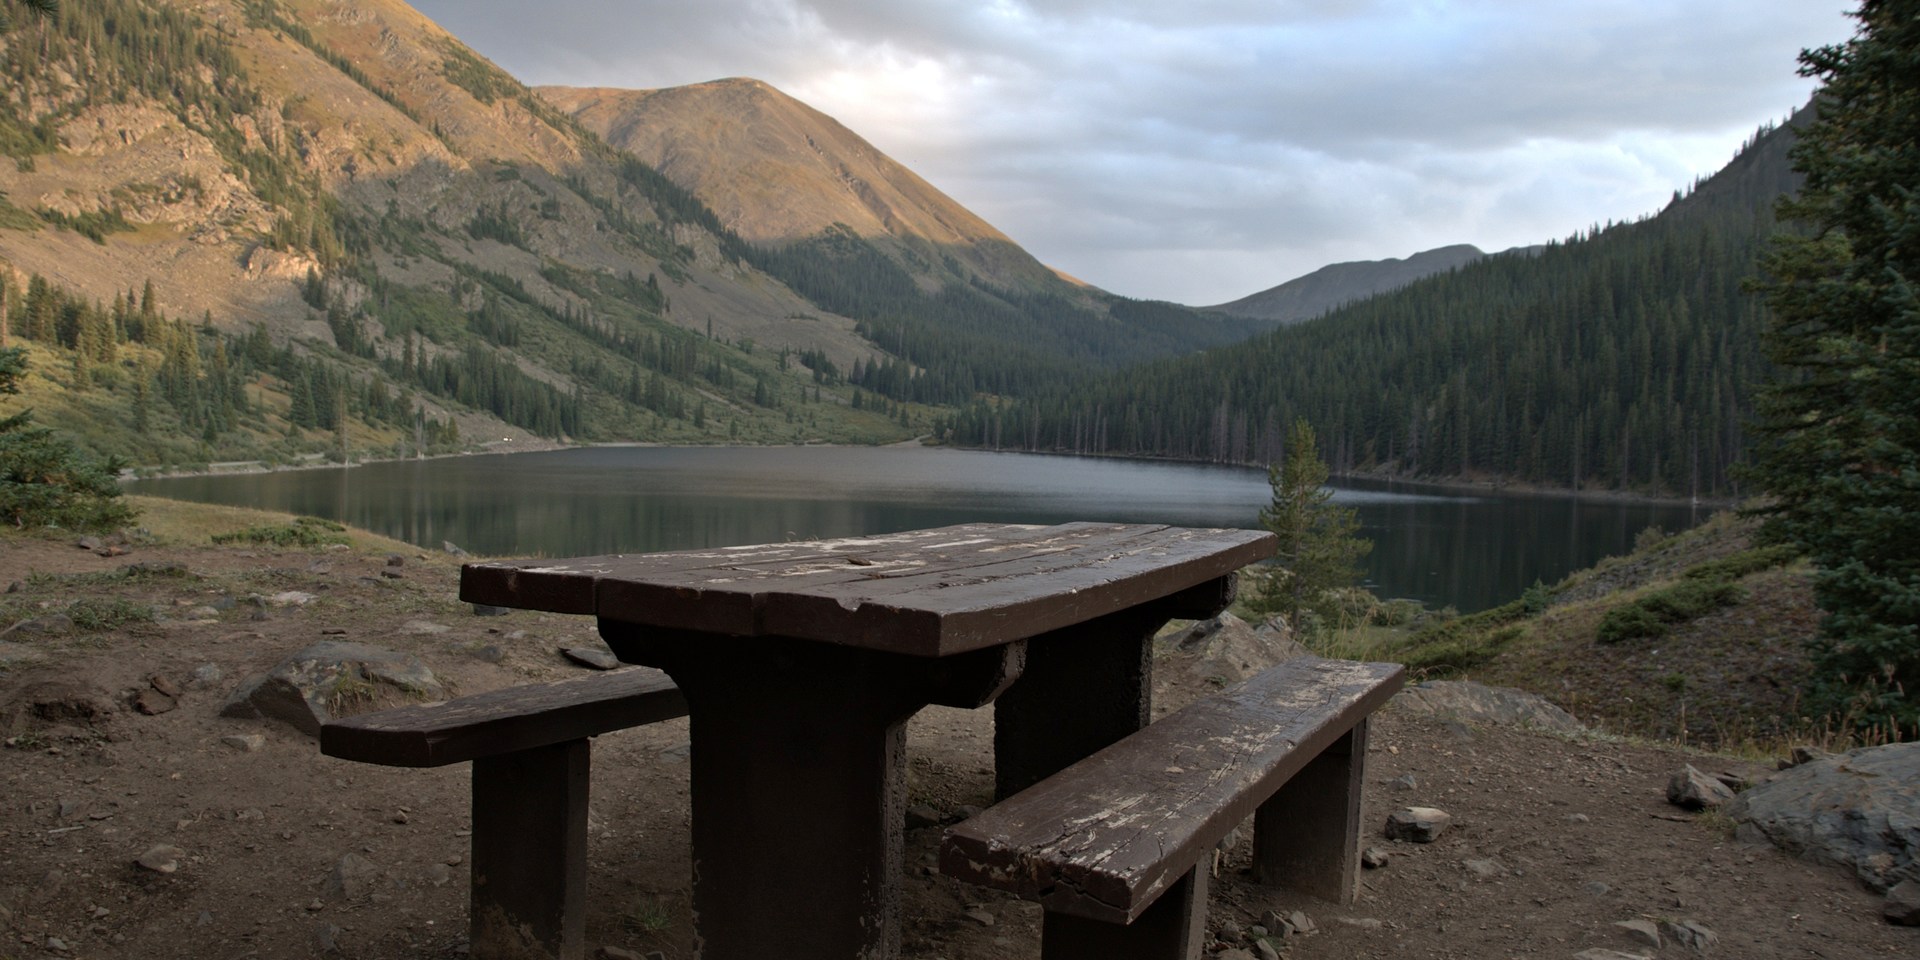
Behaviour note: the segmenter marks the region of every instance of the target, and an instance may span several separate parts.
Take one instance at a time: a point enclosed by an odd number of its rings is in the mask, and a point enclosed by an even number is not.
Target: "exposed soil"
[[[568,675],[555,646],[591,638],[590,620],[522,612],[483,618],[455,600],[457,560],[409,548],[394,569],[384,547],[320,550],[134,546],[128,556],[102,557],[60,541],[0,538],[0,583],[21,583],[2,599],[14,619],[54,612],[81,596],[160,606],[170,619],[104,631],[0,636],[0,838],[0,958],[454,957],[465,946],[467,770],[387,769],[321,758],[313,741],[280,724],[217,717],[226,692],[243,677],[323,638],[352,639],[416,653],[462,693]],[[1223,859],[1208,923],[1249,928],[1269,910],[1306,912],[1319,930],[1278,945],[1295,958],[1566,957],[1595,946],[1649,954],[1611,926],[1632,919],[1694,920],[1718,934],[1707,955],[1736,958],[1920,956],[1920,931],[1883,924],[1877,898],[1844,874],[1731,840],[1723,820],[1682,814],[1663,800],[1665,776],[1682,761],[1755,773],[1759,767],[1605,739],[1564,740],[1511,729],[1475,728],[1389,709],[1374,727],[1365,822],[1376,825],[1400,805],[1440,806],[1455,817],[1454,828],[1433,845],[1387,844],[1389,865],[1364,873],[1361,900],[1346,908],[1253,886],[1240,874],[1245,845]],[[589,932],[591,943],[690,957],[687,726],[679,720],[604,736],[594,743]],[[908,832],[905,957],[968,960],[1038,957],[1038,908],[933,873],[938,827]],[[911,799],[945,812],[989,801],[991,712],[929,708],[910,725]],[[106,716],[38,717],[20,705],[45,695],[50,683],[115,704]],[[128,706],[155,674],[183,688],[174,710],[147,716]],[[1176,663],[1163,663],[1163,708],[1207,687]],[[183,563],[192,576],[82,577],[134,564]],[[337,863],[351,853],[374,865],[378,875],[329,890]],[[156,844],[184,850],[175,873],[158,873],[134,862]],[[249,597],[312,593],[312,603],[256,606]],[[233,734],[265,735],[256,752],[223,744]],[[206,664],[219,668],[221,680],[195,683]]]

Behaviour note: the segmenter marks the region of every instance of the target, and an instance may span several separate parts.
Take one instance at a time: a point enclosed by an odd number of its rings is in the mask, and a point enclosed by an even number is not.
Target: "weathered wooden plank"
[[[350,760],[393,766],[430,767],[555,744],[687,714],[686,698],[663,672],[649,668],[634,667],[548,683],[509,687],[439,703],[396,708],[323,723],[320,740],[322,754]]]
[[[599,615],[601,619],[740,636],[788,636],[923,656],[942,656],[1019,639],[1187,589],[1272,554],[1273,537],[1261,531],[1183,529],[1155,525],[1071,524],[1049,527],[973,524],[898,535],[630,557],[599,557],[555,562],[469,565],[463,570],[462,598],[474,602]]]
[[[1314,757],[1353,728],[1396,691],[1405,679],[1402,666],[1305,657],[1290,661],[1169,716],[948,831],[941,848],[941,869],[950,875],[1036,898],[1048,909],[1114,923],[1130,923],[1155,898]]]

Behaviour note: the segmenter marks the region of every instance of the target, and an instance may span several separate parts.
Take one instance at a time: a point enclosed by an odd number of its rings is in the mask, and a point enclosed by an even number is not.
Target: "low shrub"
[[[211,539],[216,544],[244,543],[267,544],[286,547],[299,546],[320,546],[332,544],[350,544],[350,539],[345,533],[346,528],[340,524],[315,517],[300,517],[290,524],[254,527],[231,533],[213,535]]]

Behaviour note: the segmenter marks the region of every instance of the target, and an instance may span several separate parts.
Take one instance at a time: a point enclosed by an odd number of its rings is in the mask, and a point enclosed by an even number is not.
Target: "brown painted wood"
[[[475,564],[463,567],[461,598],[469,602],[595,615],[608,620],[730,635],[794,637],[920,656],[944,656],[1028,637],[1190,589],[1271,555],[1275,539],[1264,531],[1204,530],[1147,525],[1081,523],[1047,527],[975,524],[872,537],[647,555]]]
[[[473,765],[470,918],[471,955],[479,960],[581,960],[586,956],[585,906],[590,748],[585,738],[497,756],[476,758]]]
[[[1038,899],[1047,909],[1112,923],[1131,923],[1221,839],[1314,758],[1343,737],[1402,686],[1402,666],[1302,657],[1279,665],[1217,695],[1196,702],[949,830],[941,846],[941,869],[949,875]]]
[[[639,666],[548,683],[508,687],[439,703],[395,708],[323,723],[320,740],[322,754],[349,760],[392,766],[432,767],[559,743],[686,715],[685,698],[669,678],[659,671]]]
[[[1347,734],[1314,759],[1258,808],[1254,819],[1253,868],[1256,882],[1293,889],[1343,906],[1353,903],[1359,882],[1361,813],[1368,721],[1364,719]]]
[[[1210,863],[1193,866],[1131,924],[1123,926],[1049,910],[1043,915],[1041,960],[1199,960],[1206,940],[1205,927]]]

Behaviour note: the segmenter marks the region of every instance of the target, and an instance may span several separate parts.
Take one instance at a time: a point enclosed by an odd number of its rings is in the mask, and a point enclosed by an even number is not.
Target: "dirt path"
[[[400,771],[321,758],[312,742],[282,725],[217,717],[225,693],[242,678],[319,639],[356,640],[416,653],[462,692],[562,676],[578,669],[555,654],[556,644],[590,639],[590,620],[524,613],[482,618],[454,600],[457,562],[411,549],[391,568],[386,551],[136,547],[127,556],[101,557],[61,541],[0,540],[0,584],[21,584],[4,598],[10,622],[58,611],[79,597],[163,609],[169,619],[103,631],[0,636],[0,838],[0,958],[456,957],[464,944],[468,798],[465,768]],[[1626,919],[1694,920],[1718,936],[1707,955],[1742,959],[1920,957],[1920,931],[1883,925],[1876,898],[1846,876],[1733,841],[1714,819],[1682,816],[1664,802],[1661,788],[1680,755],[1652,747],[1463,726],[1390,711],[1377,724],[1369,762],[1367,823],[1404,804],[1441,806],[1456,826],[1434,845],[1387,844],[1389,865],[1366,873],[1361,901],[1344,909],[1247,885],[1230,855],[1216,884],[1210,929],[1251,928],[1268,910],[1306,912],[1320,931],[1278,945],[1292,958],[1568,957],[1592,947],[1651,954],[1611,926]],[[683,720],[607,735],[594,743],[589,932],[592,943],[690,957],[687,730]],[[908,832],[906,957],[963,960],[1038,957],[1038,908],[933,874],[937,826]],[[944,814],[989,801],[991,712],[929,708],[909,726],[911,799]],[[174,709],[150,717],[127,705],[156,675],[182,688]],[[102,717],[32,717],[22,705],[49,701],[111,704]],[[134,863],[157,845],[178,847],[177,870],[163,874]],[[184,565],[187,575],[115,576],[129,563]],[[260,735],[258,750],[222,739]]]

